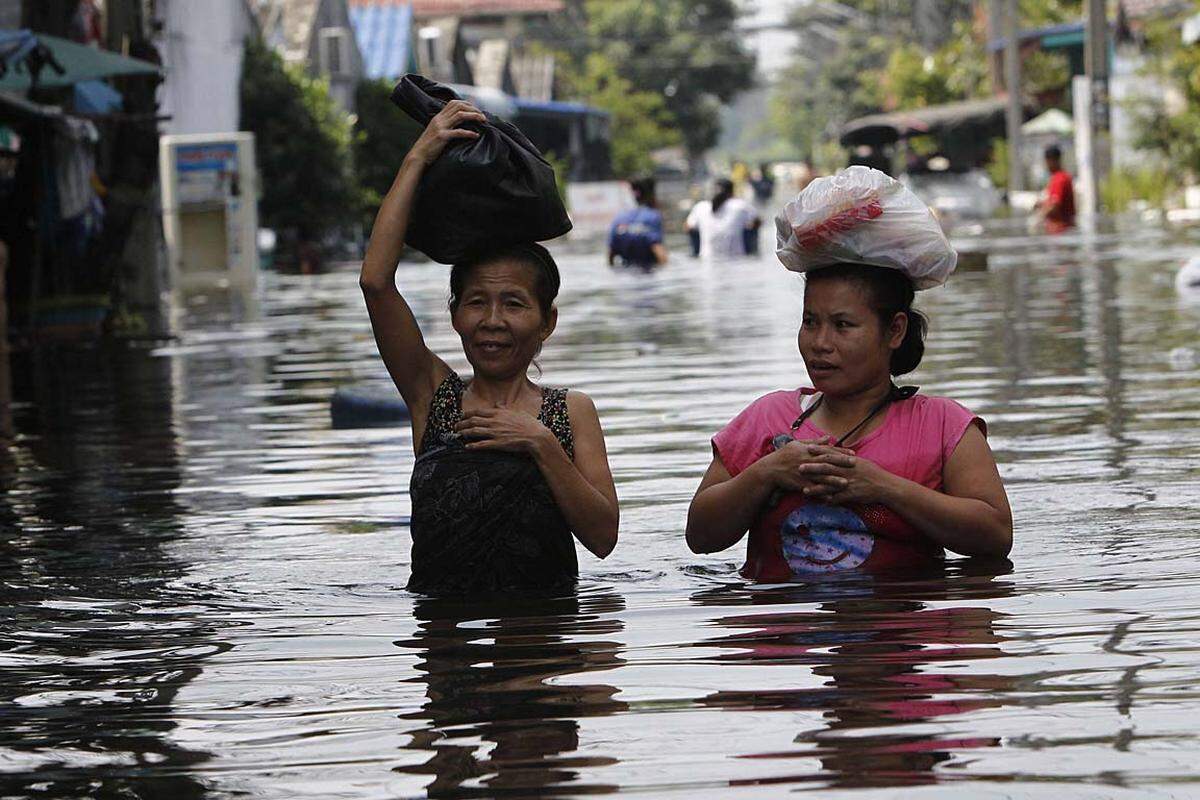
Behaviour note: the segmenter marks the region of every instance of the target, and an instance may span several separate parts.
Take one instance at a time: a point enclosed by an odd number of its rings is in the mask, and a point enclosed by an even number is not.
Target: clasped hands
[[[837,446],[829,436],[822,439],[792,441],[762,459],[769,480],[777,487],[785,491],[799,492],[812,501],[834,505],[882,503],[895,477],[870,460],[859,457],[851,450]]]

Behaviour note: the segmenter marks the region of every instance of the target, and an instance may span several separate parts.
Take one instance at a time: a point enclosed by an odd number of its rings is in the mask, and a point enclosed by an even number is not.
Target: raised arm
[[[377,214],[360,274],[360,281],[378,348],[391,377],[413,414],[414,442],[419,441],[432,393],[448,372],[448,367],[428,349],[413,313],[396,286],[395,275],[417,190],[423,172],[442,152],[448,142],[457,139],[479,137],[477,132],[460,128],[463,123],[484,122],[487,118],[477,109],[463,101],[451,101],[428,125],[405,159]]]

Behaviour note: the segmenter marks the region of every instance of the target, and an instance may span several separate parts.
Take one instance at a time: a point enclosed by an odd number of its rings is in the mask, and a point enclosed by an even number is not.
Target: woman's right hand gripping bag
[[[929,208],[904,185],[880,171],[863,166],[851,166],[834,175],[813,180],[777,217],[777,255],[782,264],[791,271],[800,272],[844,262],[859,263],[897,269],[909,276],[918,291],[943,284],[956,266],[957,255]]]
[[[406,237],[406,243],[440,263],[455,264],[507,245],[555,238],[568,232],[572,226],[558,191],[553,169],[537,149],[515,126],[485,111],[488,123],[463,125],[482,134],[477,138],[453,141],[424,173]],[[393,102],[419,124],[425,126],[449,102],[459,98],[452,89],[412,73],[401,80],[390,95]]]

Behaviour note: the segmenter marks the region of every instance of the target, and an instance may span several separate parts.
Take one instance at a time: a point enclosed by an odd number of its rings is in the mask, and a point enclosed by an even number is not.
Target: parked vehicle
[[[961,172],[931,171],[902,174],[899,179],[938,214],[944,225],[959,221],[987,219],[994,215],[1002,203],[1001,192],[996,188],[987,174],[978,168]]]

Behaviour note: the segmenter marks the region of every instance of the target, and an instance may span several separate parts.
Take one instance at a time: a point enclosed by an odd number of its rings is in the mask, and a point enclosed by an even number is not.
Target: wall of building
[[[235,132],[239,127],[239,90],[244,40],[255,31],[245,0],[205,0],[204,4],[189,0],[159,0],[158,8],[163,27],[156,43],[162,56],[166,79],[160,90],[161,113],[172,117],[162,125],[164,134]]]
[[[22,9],[20,0],[0,0],[0,29],[16,29],[21,27],[21,13]]]
[[[331,96],[341,109],[352,113],[355,108],[355,93],[356,87],[364,72],[363,62],[350,20],[346,0],[323,0],[319,6],[312,28],[307,61],[311,73],[324,75],[329,81]],[[339,74],[329,74],[323,71],[321,33],[323,29],[344,29],[345,45],[345,61]]]

